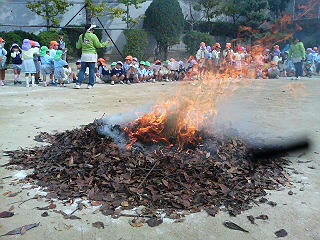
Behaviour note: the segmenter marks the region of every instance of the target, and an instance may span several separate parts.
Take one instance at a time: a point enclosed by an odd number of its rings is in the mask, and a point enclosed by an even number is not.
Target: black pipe
[[[117,50],[121,57],[124,59],[124,57],[122,53],[120,51],[111,37],[107,31],[104,27],[102,23],[98,17],[96,17],[98,21],[104,30],[105,32],[108,36]]]
[[[88,4],[86,4],[72,17],[64,27],[67,27],[74,18],[86,7],[87,7]]]
[[[310,142],[309,139],[304,139],[302,140],[296,141],[283,145],[270,145],[266,146],[254,147],[250,149],[249,153],[252,157],[252,161],[267,159],[282,156],[287,153],[296,152],[304,150],[308,150],[310,146]]]

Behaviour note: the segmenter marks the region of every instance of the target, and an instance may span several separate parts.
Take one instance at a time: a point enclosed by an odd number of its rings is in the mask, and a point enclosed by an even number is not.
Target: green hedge
[[[147,56],[146,52],[148,44],[148,33],[142,30],[124,30],[124,32],[126,39],[126,43],[124,46],[123,51],[125,56],[130,55],[134,57],[136,57],[141,60],[145,60]]]
[[[205,42],[207,46],[213,46],[216,42],[214,37],[208,34],[195,31],[190,31],[184,35],[182,40],[186,47],[187,52],[192,55],[195,55],[198,49],[201,42]]]

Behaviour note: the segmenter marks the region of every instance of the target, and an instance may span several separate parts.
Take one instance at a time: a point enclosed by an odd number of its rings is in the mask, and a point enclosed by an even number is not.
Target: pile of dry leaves
[[[237,138],[226,139],[221,136],[205,136],[205,141],[195,148],[181,151],[174,147],[161,146],[157,145],[149,146],[138,144],[129,151],[121,150],[111,136],[103,136],[99,131],[101,125],[98,121],[81,128],[52,135],[43,133],[35,139],[39,141],[48,141],[49,145],[42,147],[12,151],[7,153],[11,158],[9,165],[19,165],[26,169],[34,169],[33,174],[28,176],[29,180],[41,186],[46,187],[49,192],[61,199],[65,199],[82,197],[103,204],[101,211],[106,215],[112,215],[117,207],[122,206],[122,209],[129,209],[139,206],[145,206],[149,209],[164,209],[169,214],[178,209],[194,212],[204,209],[213,217],[222,206],[232,215],[236,215],[251,207],[256,198],[266,195],[265,189],[276,189],[279,184],[284,185],[288,182],[283,167],[288,162],[282,158],[278,158],[274,161],[266,161],[262,164],[253,164],[248,153],[248,148],[244,142]]]

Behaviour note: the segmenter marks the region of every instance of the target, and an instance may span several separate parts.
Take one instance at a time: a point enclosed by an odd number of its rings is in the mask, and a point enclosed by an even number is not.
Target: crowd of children
[[[274,45],[271,49],[262,49],[258,46],[252,47],[249,46],[245,47],[238,45],[233,48],[231,43],[226,43],[224,50],[221,50],[221,45],[218,43],[211,47],[201,41],[199,49],[195,55],[191,57],[185,62],[172,59],[164,61],[157,60],[152,64],[148,61],[138,61],[136,57],[128,56],[123,61],[112,62],[109,68],[105,59],[98,58],[95,78],[97,82],[103,83],[116,84],[125,84],[166,81],[203,79],[205,75],[209,72],[213,74],[224,74],[231,77],[268,78],[273,79],[281,77],[293,77],[296,71],[297,65],[293,56],[292,58],[293,45],[287,45],[282,51],[278,45]],[[14,84],[22,84],[20,73],[24,73],[25,83],[26,87],[35,86],[41,82],[45,86],[64,86],[68,83],[76,82],[81,66],[81,60],[77,60],[75,73],[66,61],[66,49],[63,41],[60,37],[59,41],[62,46],[56,41],[51,41],[49,47],[40,45],[39,43],[28,39],[24,39],[21,47],[16,42],[11,46],[10,53],[14,77]],[[320,69],[320,56],[318,48],[314,47],[301,50],[302,53],[298,61],[303,65],[303,75],[309,77],[319,73]],[[5,41],[0,37],[0,86],[4,86],[5,74],[5,70],[7,67],[7,52],[4,47]],[[88,84],[89,74],[88,70],[85,74],[84,82]]]

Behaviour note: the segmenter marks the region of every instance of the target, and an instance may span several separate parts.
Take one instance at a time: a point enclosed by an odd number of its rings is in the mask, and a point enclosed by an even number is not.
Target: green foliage
[[[36,34],[26,32],[19,30],[14,30],[16,31],[6,32],[1,32],[0,35],[5,41],[6,42],[5,47],[5,49],[9,52],[11,47],[13,43],[17,43],[21,48],[22,43],[24,39],[28,39],[40,42],[38,36],[34,35]],[[7,60],[9,64],[11,57],[9,53],[7,56],[8,60]]]
[[[203,33],[195,31],[191,31],[187,33],[186,33],[183,38],[183,42],[186,46],[186,48],[187,52],[191,55],[195,55],[198,49],[199,49],[199,45],[201,42],[205,42],[207,46],[213,46],[216,42],[213,36],[210,35],[206,33]]]
[[[94,5],[93,0],[85,0],[86,8],[86,23],[91,23],[92,18],[99,16],[105,15],[104,14],[105,10],[107,5],[107,3],[103,3],[95,4]]]
[[[142,30],[125,30],[124,32],[126,39],[126,43],[123,50],[124,51],[124,55],[129,55],[139,58],[137,59],[145,60],[147,56],[146,57],[146,53],[148,42],[148,36],[146,32]]]
[[[109,8],[109,12],[111,15],[111,19],[120,18],[127,24],[127,28],[130,29],[132,28],[139,23],[139,22],[144,16],[142,15],[137,18],[139,19],[134,19],[130,14],[129,10],[131,6],[134,6],[136,10],[142,7],[139,5],[146,2],[146,0],[119,0],[117,1],[119,4],[123,4],[125,7],[126,8],[119,7],[113,8]]]
[[[57,41],[59,37],[58,33],[56,32],[58,31],[43,31],[45,32],[40,32],[38,35],[40,42],[41,46],[47,46],[49,48],[51,40],[52,41]]]
[[[213,36],[217,36],[228,37],[233,38],[235,35],[239,30],[240,24],[234,24],[230,22],[212,22],[202,21],[204,22],[199,22],[197,28],[200,32],[207,33],[208,33]]]
[[[283,17],[283,13],[284,13],[288,5],[292,0],[268,0],[269,9],[274,15],[276,19],[280,17]]]
[[[67,2],[69,1],[64,0],[33,0],[35,1],[30,2],[32,1],[27,2],[27,6],[30,10],[38,15],[43,17],[47,21],[47,25],[51,24],[50,23],[54,26],[59,26],[60,22],[59,18],[57,17],[59,14],[63,14],[66,13],[67,9],[74,4],[70,3]]]
[[[185,24],[183,13],[178,1],[176,0],[154,0],[149,6],[146,11],[143,26],[143,28],[153,35],[158,44],[160,57],[166,60],[167,56],[168,47],[180,42],[180,38],[182,34],[184,27],[184,22]]]
[[[198,0],[198,2],[195,2],[194,9],[196,11],[203,12],[204,17],[207,21],[211,21],[214,17],[221,13],[221,1],[217,0]]]

